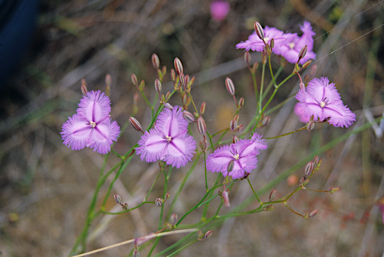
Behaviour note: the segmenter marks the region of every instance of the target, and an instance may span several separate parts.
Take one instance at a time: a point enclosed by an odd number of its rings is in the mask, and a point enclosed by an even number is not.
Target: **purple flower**
[[[260,138],[263,136],[255,133],[251,139],[247,139],[241,140],[234,144],[228,145],[223,146],[217,149],[211,154],[207,157],[207,169],[213,172],[221,172],[225,176],[230,176],[234,179],[238,179],[243,177],[257,167],[257,160],[256,155],[260,154],[260,150],[263,150],[267,148],[266,141]],[[228,172],[228,165],[233,161],[233,167],[232,171]]]
[[[271,28],[267,26],[264,29],[264,40],[268,45],[273,37],[274,41],[274,47],[272,50],[275,54],[280,55],[281,51],[281,47],[284,43],[286,41],[286,37],[285,37],[283,32],[275,28]],[[241,42],[236,45],[236,49],[244,49],[247,51],[251,50],[261,52],[264,48],[265,45],[263,41],[257,36],[256,32],[253,32],[245,42]]]
[[[76,114],[71,117],[63,124],[61,133],[64,144],[74,150],[79,150],[85,147],[89,147],[101,154],[109,153],[111,144],[116,141],[120,133],[120,129],[116,121],[111,121],[109,114],[111,110],[109,98],[105,94],[100,91],[89,91],[80,102],[79,107]]]
[[[289,33],[283,34],[286,38],[285,43],[281,47],[281,54],[287,61],[291,63],[295,63],[298,61],[298,57],[301,49],[307,44],[307,52],[304,58],[301,59],[299,63],[302,64],[311,59],[316,59],[316,54],[312,51],[313,47],[313,41],[314,43],[313,36],[316,34],[312,30],[310,23],[305,21],[303,25],[299,27],[303,33],[300,38],[296,33],[293,34]]]
[[[188,123],[184,118],[182,108],[178,106],[174,106],[173,110],[165,109],[161,112],[157,119],[155,127],[148,132],[145,133],[138,142],[139,146],[136,150],[136,152],[141,158],[147,162],[153,162],[161,160],[174,167],[179,168],[186,165],[188,161],[190,161],[196,148],[196,144],[192,136],[187,133]]]
[[[224,1],[212,1],[210,7],[211,15],[214,20],[220,21],[224,20],[230,10],[230,5],[228,2]]]
[[[322,120],[329,118],[328,122],[335,127],[349,127],[355,120],[355,115],[348,107],[344,105],[334,83],[329,83],[329,79],[324,77],[319,79],[315,78],[311,81],[309,83],[306,89],[300,89],[296,95],[296,99],[300,102],[296,104],[295,113],[299,116],[301,121],[308,122],[310,117],[313,115],[315,120],[319,119]]]

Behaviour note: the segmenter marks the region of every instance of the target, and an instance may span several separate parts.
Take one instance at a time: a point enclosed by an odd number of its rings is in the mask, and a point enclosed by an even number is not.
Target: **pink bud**
[[[235,88],[233,82],[230,78],[227,77],[225,81],[226,88],[230,95],[231,93],[232,97],[235,93]]]
[[[129,122],[134,129],[138,131],[142,132],[142,127],[140,123],[136,118],[132,117],[130,117],[129,120]]]
[[[309,213],[308,217],[310,218],[316,216],[316,214],[320,211],[316,209],[317,210],[315,210],[310,213]]]
[[[83,79],[82,78],[81,89],[82,95],[86,95],[88,91],[87,88],[87,84],[85,80]]]
[[[195,118],[193,114],[188,111],[183,111],[183,115],[184,119],[188,122],[194,122],[195,120]]]
[[[267,116],[263,119],[262,123],[262,127],[266,126],[269,122],[270,121],[270,117],[268,116]]]
[[[237,122],[234,118],[234,120],[231,120],[230,123],[230,127],[231,131],[235,131],[237,127]]]
[[[264,34],[263,29],[260,23],[259,22],[255,22],[254,24],[254,28],[258,37],[262,40],[264,41]]]
[[[309,132],[313,130],[315,126],[315,122],[313,121],[309,121],[306,126],[308,131],[309,131]]]
[[[205,152],[207,148],[207,144],[206,140],[201,141],[199,142],[200,148],[201,148],[203,152]]]
[[[308,176],[312,173],[314,166],[314,165],[313,161],[309,161],[311,162],[308,162],[305,168],[305,175]]]
[[[152,64],[155,69],[159,69],[160,65],[159,57],[155,54],[152,54],[151,60],[152,62]]]
[[[197,123],[198,127],[198,130],[201,135],[206,135],[206,124],[204,119],[200,116],[198,119]]]
[[[207,239],[211,237],[213,233],[210,229],[209,231],[206,232],[204,236],[204,239]]]
[[[307,45],[306,45],[300,50],[299,55],[299,60],[297,61],[299,61],[303,58],[304,58],[307,52]]]
[[[244,98],[243,97],[241,98],[240,99],[238,103],[238,108],[239,110],[243,107],[244,103]]]
[[[171,72],[171,80],[174,81],[175,81],[176,77],[176,74],[174,69],[172,69]]]
[[[155,88],[157,92],[161,92],[162,86],[162,85],[159,79],[156,79],[155,82]]]
[[[174,66],[176,71],[179,75],[182,74],[183,74],[183,66],[179,58],[176,57],[174,60]]]
[[[276,191],[276,189],[275,189],[273,190],[272,190],[269,196],[269,200],[270,202],[274,200],[275,195]]]
[[[114,198],[116,202],[116,203],[121,204],[121,198],[118,194],[114,194]]]
[[[178,218],[177,214],[173,213],[170,218],[170,222],[173,227],[176,223],[178,219]]]
[[[230,207],[229,192],[226,190],[225,189],[222,193],[222,197],[224,202],[224,205],[229,208]]]
[[[250,51],[246,51],[244,54],[244,59],[247,65],[249,66],[251,61],[251,56],[249,52]]]
[[[156,198],[155,201],[156,206],[161,207],[163,206],[164,200],[160,198]]]
[[[301,82],[300,85],[300,89],[305,91],[305,84]]]
[[[173,106],[171,104],[167,103],[166,104],[165,102],[164,107],[170,110],[173,110]]]
[[[234,144],[238,142],[239,140],[240,139],[236,136],[233,136],[233,140],[232,141]]]
[[[200,113],[203,114],[204,114],[206,106],[206,102],[203,102],[201,105],[200,109]]]
[[[138,82],[137,78],[135,74],[131,74],[131,80],[134,85],[138,86]]]

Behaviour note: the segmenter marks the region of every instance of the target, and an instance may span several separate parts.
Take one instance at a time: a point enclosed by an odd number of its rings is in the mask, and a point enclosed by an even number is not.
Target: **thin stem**
[[[265,138],[265,139],[269,140],[267,139],[273,139],[278,138],[292,134],[306,129],[308,127],[304,126],[301,128],[288,133],[283,134],[278,136]]]
[[[205,176],[205,180],[206,192],[208,192],[208,183],[207,174],[206,159],[206,154],[204,151],[204,164]]]
[[[193,105],[195,109],[196,113],[199,113],[197,108],[190,93],[189,91],[188,94],[188,95],[191,100],[191,102]]]
[[[207,132],[207,135],[209,139],[212,151],[214,151],[214,145],[212,140],[212,136]]]
[[[270,73],[272,78],[273,83],[276,87],[276,83],[274,75],[272,70],[271,61],[271,55],[268,55],[268,60]]]
[[[166,256],[168,257],[172,256],[186,248],[199,240],[195,239],[196,240],[192,241],[184,246],[180,248],[174,252],[169,255]]]
[[[272,108],[265,112],[265,115],[267,115],[282,107],[283,105],[296,96],[296,94],[289,96],[288,98]]]
[[[255,94],[256,106],[258,106],[257,103],[259,98],[258,93],[257,82],[256,78],[256,74],[252,72],[251,71],[253,81]]]
[[[149,191],[144,199],[144,202],[147,200],[153,188],[161,174],[161,172],[159,172],[159,173],[152,185]]]
[[[216,133],[211,136],[212,137],[216,136],[216,135],[221,133],[224,132],[225,132],[229,130],[229,128],[226,128]]]
[[[262,69],[261,84],[260,88],[259,101],[259,115],[260,117],[262,110],[261,112],[262,108],[262,102],[263,88],[264,84],[265,72],[265,64],[263,64]]]
[[[254,189],[248,177],[247,180],[256,198],[260,204],[260,205],[264,204],[262,202],[257,195],[257,194]]]
[[[152,204],[156,203],[153,201],[145,201],[136,206],[132,208],[119,212],[110,212],[106,211],[102,207],[101,212],[105,214],[114,215],[123,214],[129,212],[142,206],[142,205],[150,203]]]
[[[204,221],[206,219],[206,215],[208,210],[209,204],[208,204],[206,205],[205,205],[202,215],[202,220]],[[215,188],[219,182],[221,177],[221,174],[218,174],[217,178],[214,184],[213,188]],[[211,197],[213,193],[213,189],[209,194],[208,197]]]
[[[267,87],[263,95],[262,99],[264,99],[274,84],[274,81],[270,81],[270,82]],[[281,65],[274,76],[275,80],[278,78],[283,69],[283,68]]]

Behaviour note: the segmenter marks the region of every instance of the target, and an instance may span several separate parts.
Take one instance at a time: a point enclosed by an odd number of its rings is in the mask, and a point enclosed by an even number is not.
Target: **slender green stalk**
[[[259,101],[259,115],[260,117],[262,110],[261,112],[262,108],[262,102],[263,88],[264,84],[265,72],[265,64],[263,64],[262,69],[261,84],[260,88]]]
[[[166,256],[169,257],[170,257],[181,251],[199,240],[196,239],[192,241],[184,246],[180,248],[174,252]]]
[[[256,74],[252,72],[251,73],[253,81],[255,94],[256,106],[258,106],[257,103],[259,98],[258,93],[257,82],[256,78]]]
[[[145,204],[149,204],[148,203],[152,204],[156,203],[153,201],[145,201],[136,206],[132,208],[119,212],[108,212],[104,210],[106,209],[102,208],[101,211],[102,213],[112,215],[117,215],[126,213],[138,208]]]
[[[149,191],[144,199],[144,202],[147,200],[150,194],[153,189],[153,188],[161,174],[161,172],[159,172],[159,173],[152,185]]]
[[[272,108],[265,112],[265,115],[267,115],[282,107],[283,106],[290,100],[296,96],[296,94],[289,96],[288,98]]]
[[[226,128],[216,133],[211,136],[212,137],[216,136],[216,135],[221,133],[224,132],[225,132],[229,130],[229,128]]]
[[[208,192],[208,182],[207,175],[206,160],[206,154],[204,151],[204,164],[205,176],[205,180],[206,192]]]
[[[247,180],[256,198],[260,204],[261,206],[263,203],[259,198],[257,195],[257,194],[254,189],[249,179],[248,177]]]
[[[274,84],[275,86],[274,81],[270,81],[270,82],[267,87],[264,93],[263,94],[262,100],[263,99],[264,99],[272,87]],[[283,68],[281,65],[274,76],[275,81],[279,76],[283,69]]]
[[[272,80],[275,87],[277,86],[276,83],[272,68],[271,61],[271,55],[268,55],[268,58],[269,68]],[[263,97],[263,94],[262,95]]]
[[[265,139],[270,140],[268,139],[273,139],[282,137],[298,132],[306,129],[308,127],[304,126],[302,128],[286,133],[278,136],[265,138]]]
[[[207,210],[208,212],[209,203],[205,205],[202,215],[202,220],[204,221],[206,218]],[[221,177],[221,174],[218,174],[217,178],[214,184],[213,188],[215,188],[219,182]],[[214,191],[213,190],[209,193],[208,197],[211,197]]]

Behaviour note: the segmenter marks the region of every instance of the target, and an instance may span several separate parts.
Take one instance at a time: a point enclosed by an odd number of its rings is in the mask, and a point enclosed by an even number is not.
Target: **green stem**
[[[270,140],[268,139],[273,139],[282,137],[288,135],[304,130],[308,127],[304,126],[301,128],[288,133],[283,134],[278,136],[265,138],[265,139]]]
[[[186,248],[199,240],[195,239],[196,240],[192,241],[184,246],[180,248],[174,252],[169,255],[166,256],[168,257],[172,256]]]
[[[263,95],[262,99],[264,99],[274,84],[274,81],[270,81],[270,82],[267,87]],[[281,65],[278,70],[274,76],[275,80],[278,78],[283,69],[283,68]]]
[[[268,60],[270,73],[272,78],[273,83],[275,86],[276,88],[276,83],[274,75],[272,70],[271,61],[271,55],[268,55]]]
[[[264,204],[262,202],[257,195],[257,194],[254,189],[248,177],[247,180],[256,198],[260,204],[260,205]]]
[[[119,212],[111,212],[105,211],[102,207],[101,211],[102,213],[112,215],[116,215],[126,213],[138,208],[145,204],[149,203],[153,204],[156,202],[152,201],[145,201],[136,206],[132,208]]]
[[[259,98],[258,93],[257,82],[256,78],[256,74],[252,72],[251,71],[253,81],[255,94],[256,106],[258,106],[257,103]]]
[[[261,85],[260,89],[259,100],[259,117],[261,114],[262,106],[262,102],[263,88],[264,84],[265,72],[265,64],[263,64],[262,69]]]
[[[265,112],[265,115],[267,115],[271,113],[280,108],[290,100],[296,96],[296,94],[289,96],[288,98],[274,107]]]
[[[226,128],[216,133],[211,136],[212,137],[216,136],[216,135],[221,133],[224,132],[225,132],[229,130],[229,128]]]
[[[208,210],[209,204],[206,204],[203,211],[202,216],[202,217],[203,222],[206,218],[206,215]],[[218,174],[217,178],[214,184],[213,188],[215,188],[219,182],[221,177],[221,174]],[[211,197],[213,193],[213,189],[208,196],[209,197]]]
[[[145,202],[148,198],[153,188],[161,174],[161,172],[159,172],[159,173],[152,185],[149,191],[144,199]]]
[[[208,192],[208,182],[207,175],[206,160],[206,154],[204,151],[204,164],[205,176],[205,180],[206,192]]]

